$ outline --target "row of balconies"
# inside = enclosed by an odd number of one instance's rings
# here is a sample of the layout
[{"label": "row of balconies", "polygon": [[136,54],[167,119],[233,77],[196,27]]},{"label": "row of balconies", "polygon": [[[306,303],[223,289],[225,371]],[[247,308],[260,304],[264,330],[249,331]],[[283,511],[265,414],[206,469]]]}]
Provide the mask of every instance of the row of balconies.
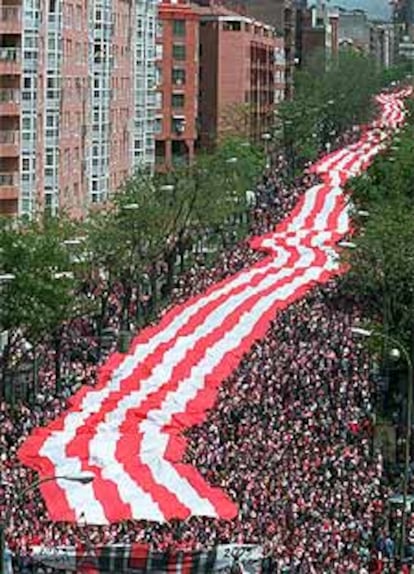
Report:
[{"label": "row of balconies", "polygon": [[9,62],[20,62],[21,56],[21,51],[19,47],[6,47],[2,46],[4,47],[0,47],[0,61]]},{"label": "row of balconies", "polygon": [[20,105],[19,107],[20,99],[20,90],[13,88],[0,88],[0,116],[15,116],[19,114],[20,110]]},{"label": "row of balconies", "polygon": [[[22,13],[21,6],[15,5],[0,5],[0,37],[8,34],[17,35],[21,33],[22,17]],[[21,71],[21,50],[19,46],[12,46],[0,46],[0,77],[4,75],[18,75]],[[20,137],[19,131],[15,129],[5,129],[0,131],[0,156],[3,158],[17,158],[19,155]],[[19,113],[20,91],[15,88],[0,88],[0,115],[5,116],[12,116]],[[0,200],[11,200],[16,201],[18,198],[18,193],[19,177],[17,172],[0,172]],[[5,42],[11,44],[10,40]]]},{"label": "row of balconies", "polygon": [[0,130],[0,157],[18,157],[19,153],[20,139],[20,135],[18,130]]},{"label": "row of balconies", "polygon": [[17,186],[19,182],[19,176],[17,172],[6,172],[4,173],[0,172],[0,186],[4,187],[5,186]]},{"label": "row of balconies", "polygon": [[21,49],[18,47],[0,47],[0,76],[7,74],[7,75],[20,74],[21,68]]},{"label": "row of balconies", "polygon": [[1,104],[10,103],[19,103],[20,101],[20,90],[16,88],[0,88],[0,106]]},{"label": "row of balconies", "polygon": [[17,200],[18,196],[19,176],[17,172],[9,172],[1,173],[0,171],[0,200]]},{"label": "row of balconies", "polygon": [[13,5],[0,5],[0,34],[17,34],[21,33],[21,6]]},{"label": "row of balconies", "polygon": [[0,145],[5,144],[11,144],[18,143],[19,141],[19,131],[17,130],[0,130]]}]

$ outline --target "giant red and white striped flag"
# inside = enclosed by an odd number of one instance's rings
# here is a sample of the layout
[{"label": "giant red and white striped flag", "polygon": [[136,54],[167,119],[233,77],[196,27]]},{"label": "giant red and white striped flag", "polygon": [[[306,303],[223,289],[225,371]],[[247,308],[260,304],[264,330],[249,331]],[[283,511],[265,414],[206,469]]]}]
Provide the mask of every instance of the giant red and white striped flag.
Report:
[{"label": "giant red and white striped flag", "polygon": [[213,407],[218,386],[237,366],[242,356],[256,339],[263,337],[274,314],[303,295],[316,283],[326,282],[339,268],[334,248],[337,241],[350,230],[350,220],[343,185],[349,178],[362,172],[386,144],[393,129],[404,121],[403,99],[409,91],[381,95],[378,99],[382,112],[378,121],[365,128],[359,142],[325,156],[310,169],[320,175],[322,183],[308,190],[290,215],[272,233],[252,239],[252,246],[269,254],[264,260],[213,286],[204,293],[169,311],[156,326],[145,329],[135,338],[127,355],[114,354],[101,369],[97,388],[84,388],[75,395],[67,412],[46,427],[37,429],[19,449],[20,460],[44,476],[77,475],[85,471],[94,475],[94,482],[85,485],[61,480],[44,484],[42,490],[51,518],[60,521],[84,520],[88,523],[103,524],[129,519],[160,521],[197,515],[230,519],[237,515],[237,506],[223,491],[208,484],[194,467],[181,463],[186,444],[182,431],[205,419],[207,409]]}]

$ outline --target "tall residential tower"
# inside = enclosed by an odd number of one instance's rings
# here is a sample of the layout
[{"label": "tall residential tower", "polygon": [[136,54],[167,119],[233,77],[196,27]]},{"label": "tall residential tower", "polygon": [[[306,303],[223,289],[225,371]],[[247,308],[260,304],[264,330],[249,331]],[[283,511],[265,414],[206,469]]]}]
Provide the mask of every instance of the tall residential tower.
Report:
[{"label": "tall residential tower", "polygon": [[31,215],[38,210],[46,209],[53,213],[63,209],[74,215],[82,215],[90,204],[104,201],[137,166],[154,166],[155,64],[155,25],[157,0],[19,0],[3,0],[0,11],[0,213],[7,214]]}]

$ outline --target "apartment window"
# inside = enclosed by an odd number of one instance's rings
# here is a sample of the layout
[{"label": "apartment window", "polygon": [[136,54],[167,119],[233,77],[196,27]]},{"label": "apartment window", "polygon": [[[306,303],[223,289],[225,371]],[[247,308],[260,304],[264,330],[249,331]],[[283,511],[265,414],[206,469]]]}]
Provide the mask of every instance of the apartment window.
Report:
[{"label": "apartment window", "polygon": [[161,109],[163,106],[163,93],[159,91],[157,91],[155,97],[155,106],[157,109]]},{"label": "apartment window", "polygon": [[82,57],[83,47],[81,43],[80,42],[76,42],[75,45],[75,53],[76,61],[79,63],[83,62],[82,61]]},{"label": "apartment window", "polygon": [[[36,61],[37,59],[37,54],[38,53],[25,50],[24,53],[24,59],[29,61],[30,60]],[[19,52],[15,51],[11,52],[8,58],[7,59],[11,60],[15,60],[18,58]]]},{"label": "apartment window", "polygon": [[171,130],[177,134],[178,135],[182,134],[185,130],[185,119],[181,117],[172,117],[171,120]]},{"label": "apartment window", "polygon": [[59,81],[55,78],[48,78],[47,83],[47,90],[46,95],[48,99],[54,99],[59,98],[60,95],[59,90]]},{"label": "apartment window", "polygon": [[185,20],[173,20],[173,35],[176,36],[180,37],[184,37],[186,33],[186,24]]},{"label": "apartment window", "polygon": [[158,85],[162,84],[163,80],[163,72],[161,67],[160,66],[156,66],[155,71],[155,81],[156,85]]},{"label": "apartment window", "polygon": [[183,108],[185,103],[185,98],[184,94],[177,94],[173,93],[172,96],[171,100],[171,104],[173,108]]},{"label": "apartment window", "polygon": [[154,133],[156,134],[160,134],[162,131],[162,118],[156,118],[155,120],[154,129]]},{"label": "apartment window", "polygon": [[163,33],[163,21],[159,19],[157,19],[156,26],[156,36],[158,37],[162,37]]},{"label": "apartment window", "polygon": [[223,30],[226,31],[240,31],[241,29],[241,22],[239,21],[227,21],[223,22]]},{"label": "apartment window", "polygon": [[82,6],[80,5],[76,5],[76,27],[77,29],[81,29],[82,27]]},{"label": "apartment window", "polygon": [[58,89],[60,86],[60,82],[59,78],[55,77],[48,77],[47,82],[47,88],[54,89],[52,88]]},{"label": "apartment window", "polygon": [[30,212],[31,210],[31,208],[30,199],[28,199],[24,198],[22,201],[22,211],[25,212]]},{"label": "apartment window", "polygon": [[175,85],[185,85],[186,79],[186,73],[185,69],[181,68],[173,68],[172,73],[172,83]]},{"label": "apartment window", "polygon": [[181,44],[173,44],[173,49],[172,51],[173,59],[178,60],[185,60],[186,58],[186,49],[185,45]]},{"label": "apartment window", "polygon": [[161,44],[156,44],[156,59],[161,60],[163,57],[163,45]]},{"label": "apartment window", "polygon": [[36,37],[32,37],[28,36],[25,40],[25,47],[29,49],[36,49],[38,44],[37,39]]}]

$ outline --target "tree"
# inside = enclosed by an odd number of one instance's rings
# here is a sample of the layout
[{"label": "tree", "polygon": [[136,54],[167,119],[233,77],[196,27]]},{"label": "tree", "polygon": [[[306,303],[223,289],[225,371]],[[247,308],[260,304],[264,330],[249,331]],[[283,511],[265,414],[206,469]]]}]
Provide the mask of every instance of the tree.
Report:
[{"label": "tree", "polygon": [[226,106],[222,112],[219,119],[219,128],[220,140],[221,142],[229,138],[240,138],[247,141],[250,139],[252,129],[252,120],[254,112],[252,105],[247,103],[234,103]]},{"label": "tree", "polygon": [[379,75],[369,58],[359,54],[346,51],[341,51],[337,59],[331,62],[329,67],[325,67],[325,61],[316,55],[303,70],[298,71],[295,80],[295,97],[292,101],[280,103],[277,109],[279,142],[285,150],[290,168],[290,176],[295,175],[297,168],[302,169],[304,163],[312,161],[321,150],[338,135],[353,126],[368,121],[374,108],[373,96],[378,90],[381,84]]},{"label": "tree", "polygon": [[87,223],[87,242],[84,248],[88,255],[90,275],[88,280],[97,287],[100,304],[95,318],[98,338],[100,344],[107,317],[108,303],[111,296],[119,286],[118,295],[121,302],[121,329],[124,337],[133,319],[133,301],[138,306],[142,276],[162,254],[172,227],[170,210],[164,194],[159,188],[156,181],[147,172],[136,172],[112,198],[106,209],[93,215]]},{"label": "tree", "polygon": [[0,331],[8,331],[8,342],[2,354],[2,362],[3,374],[9,369],[12,352],[21,341],[29,341],[35,348],[42,340],[51,338],[55,352],[55,367],[56,385],[60,380],[60,359],[62,338],[65,322],[70,320],[76,312],[82,313],[79,299],[74,297],[76,289],[76,280],[72,270],[71,258],[64,242],[70,235],[73,225],[63,217],[58,219],[46,217],[32,222],[27,222],[16,225],[6,221],[2,221],[1,232],[0,268],[2,274],[10,275],[11,279],[2,285],[2,303],[0,307]]},{"label": "tree", "polygon": [[[412,137],[412,127],[413,117],[410,113],[408,126],[398,134],[391,149],[378,157],[365,175],[351,180],[348,187],[352,192],[352,197],[358,208],[369,211],[369,217],[364,221],[363,232],[355,237],[356,249],[351,250],[348,255],[351,266],[346,280],[350,288],[364,297],[367,307],[376,321],[382,323],[389,332],[408,343],[413,332],[414,310],[414,257],[412,250],[414,239],[414,210],[413,206],[414,186],[414,145]],[[356,219],[358,224],[358,213],[356,209]]]},{"label": "tree", "polygon": [[396,196],[412,199],[414,198],[414,141],[412,135],[412,127],[414,120],[412,109],[413,102],[408,100],[407,105],[409,112],[407,118],[407,125],[394,139],[390,150],[385,150],[377,156],[367,173],[350,181],[347,188],[352,191],[353,201],[363,209],[370,209],[372,205],[386,203]]},{"label": "tree", "polygon": [[356,247],[349,254],[351,266],[346,280],[352,292],[363,298],[370,315],[378,322],[386,325],[387,330],[405,341],[409,340],[412,329],[414,306],[414,255],[412,249],[414,242],[414,210],[411,203],[397,195],[386,203],[372,207],[362,235],[355,239]]},{"label": "tree", "polygon": [[223,240],[230,221],[236,221],[241,213],[246,211],[246,191],[254,185],[264,166],[264,155],[258,148],[241,138],[229,138],[220,143],[212,153],[200,154],[192,165],[176,170],[159,181],[159,189],[170,188],[164,195],[168,204],[171,223],[164,256],[168,269],[167,273],[166,292],[170,293],[173,285],[174,267],[178,254],[183,264],[185,252],[190,249],[193,243],[207,232],[220,233]]}]

